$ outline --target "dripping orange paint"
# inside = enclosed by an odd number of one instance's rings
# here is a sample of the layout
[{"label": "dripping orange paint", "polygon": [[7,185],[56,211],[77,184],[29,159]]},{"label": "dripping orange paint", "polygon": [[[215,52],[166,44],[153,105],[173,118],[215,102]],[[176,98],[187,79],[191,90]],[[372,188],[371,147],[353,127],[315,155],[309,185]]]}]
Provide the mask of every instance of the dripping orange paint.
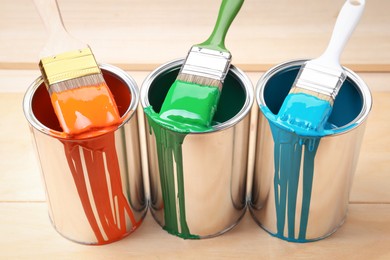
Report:
[{"label": "dripping orange paint", "polygon": [[[137,221],[124,194],[116,150],[114,132],[84,141],[76,142],[63,141],[66,158],[76,186],[77,191],[87,219],[98,241],[98,244],[103,244],[115,241],[123,237],[134,230],[141,224],[141,220]],[[128,221],[130,221],[131,229],[127,230]],[[96,214],[92,209],[96,208]],[[85,168],[82,166],[84,160]]]}]

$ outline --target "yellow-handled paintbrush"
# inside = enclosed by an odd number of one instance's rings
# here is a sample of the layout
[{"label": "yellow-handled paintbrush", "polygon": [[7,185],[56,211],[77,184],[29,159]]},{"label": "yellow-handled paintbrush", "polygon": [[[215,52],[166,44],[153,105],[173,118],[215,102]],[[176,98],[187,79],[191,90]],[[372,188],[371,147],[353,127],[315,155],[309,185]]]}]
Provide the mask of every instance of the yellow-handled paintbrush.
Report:
[{"label": "yellow-handled paintbrush", "polygon": [[79,137],[94,136],[120,124],[121,120],[113,97],[109,89],[104,80],[103,76],[92,52],[89,46],[77,40],[68,34],[64,26],[56,0],[34,0],[35,5],[49,33],[49,39],[42,52],[39,66],[51,98],[52,104],[60,124],[64,132],[70,136]]}]

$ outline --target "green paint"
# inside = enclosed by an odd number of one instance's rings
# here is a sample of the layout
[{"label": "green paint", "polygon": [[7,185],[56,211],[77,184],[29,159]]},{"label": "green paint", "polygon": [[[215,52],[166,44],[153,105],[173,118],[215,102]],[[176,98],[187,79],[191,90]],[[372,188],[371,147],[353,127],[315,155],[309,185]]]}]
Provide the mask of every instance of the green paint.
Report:
[{"label": "green paint", "polygon": [[[213,130],[213,125],[219,124],[216,122],[225,122],[237,115],[244,105],[246,100],[246,94],[238,78],[233,73],[229,73],[226,77],[224,82],[224,86],[220,94],[220,97],[217,108],[209,129],[201,132],[208,132]],[[161,113],[161,108],[168,91],[175,81],[181,67],[177,67],[177,68],[169,70],[156,77],[151,84],[147,94],[149,103],[152,106],[155,113],[151,114],[155,120],[159,120],[157,113]],[[190,132],[200,132],[194,129]],[[164,122],[160,121],[162,125]]]},{"label": "green paint", "polygon": [[[164,228],[167,232],[185,239],[199,239],[199,235],[191,233],[186,221],[185,200],[182,149],[182,144],[187,134],[195,132],[209,132],[213,130],[212,126],[218,123],[212,121],[210,126],[206,126],[199,122],[204,122],[204,118],[209,116],[211,122],[211,117],[199,104],[214,102],[214,106],[218,106],[218,113],[215,114],[214,119],[223,122],[233,117],[239,112],[245,101],[245,94],[242,89],[236,81],[237,79],[229,75],[226,80],[224,89],[221,95],[221,102],[218,103],[219,94],[219,90],[214,87],[199,86],[185,82],[175,85],[176,81],[168,91],[164,89],[165,83],[169,85],[170,82],[160,81],[162,84],[158,86],[152,85],[149,92],[150,102],[154,105],[144,108],[149,125],[150,134],[154,133],[156,143],[158,162],[162,194],[164,205]],[[191,111],[196,111],[203,118],[195,117],[184,117],[179,113],[186,114],[188,111],[182,111],[184,103],[187,107],[192,106]],[[163,78],[167,81],[175,79],[172,76]],[[154,109],[159,108],[161,103],[163,103],[158,114]],[[166,94],[164,104],[161,98]]]},{"label": "green paint", "polygon": [[[186,221],[184,184],[182,153],[182,144],[187,133],[173,131],[166,127],[169,122],[159,120],[159,115],[155,113],[152,107],[148,107],[144,109],[148,119],[150,135],[153,132],[155,136],[157,147],[158,162],[164,207],[164,218],[165,224],[163,228],[171,234],[187,239],[199,239],[198,235],[191,234]],[[176,184],[175,181],[175,175],[176,177]]]},{"label": "green paint", "polygon": [[[163,210],[164,218],[164,229],[170,233],[186,239],[198,239],[200,235],[192,234],[186,222],[185,199],[184,184],[185,180],[183,174],[182,144],[187,134],[195,132],[200,133],[199,127],[189,125],[185,126],[172,120],[162,120],[159,115],[164,101],[179,72],[180,66],[165,71],[156,77],[150,85],[147,94],[147,98],[151,106],[143,108],[148,121],[150,135],[153,132],[156,143],[160,181],[163,202],[164,206]],[[214,131],[214,126],[218,124],[217,122],[225,122],[237,115],[245,104],[246,98],[246,93],[239,79],[234,73],[229,73],[225,79],[223,91],[221,92],[217,110],[211,123],[210,127],[203,129],[202,133],[210,132]],[[188,129],[181,129],[186,126]],[[175,173],[176,175],[176,184],[175,181]],[[174,190],[176,185],[177,191]]]},{"label": "green paint", "polygon": [[[155,137],[162,194],[164,205],[164,229],[174,235],[187,239],[199,239],[199,235],[193,234],[190,231],[186,221],[185,200],[183,168],[182,151],[182,144],[187,134],[193,132],[208,132],[213,130],[212,125],[217,123],[212,121],[215,112],[218,105],[220,94],[218,88],[194,84],[176,80],[172,85],[165,97],[159,113],[155,112],[152,106],[144,108],[144,111],[147,116],[150,134],[153,132]],[[244,102],[242,90],[238,93],[239,88],[232,88],[232,78],[228,77],[227,82],[227,87],[223,95],[226,102],[221,102],[220,107],[225,108],[216,118],[224,121],[237,114]],[[150,97],[160,98],[164,91],[160,86],[155,94],[149,93]]]},{"label": "green paint", "polygon": [[202,132],[210,129],[210,125],[218,104],[220,94],[218,87],[207,86],[176,80],[172,85],[167,94],[157,119],[155,120],[159,120],[162,124],[171,129],[180,132]]},{"label": "green paint", "polygon": [[[220,94],[219,88],[215,86],[203,85],[176,80],[171,87],[165,99],[160,112],[160,116],[161,122],[164,121],[166,126],[177,131],[185,132],[189,132],[194,129],[198,131],[210,130],[210,125],[216,110]],[[244,0],[223,0],[220,7],[218,17],[212,33],[206,41],[196,46],[200,47],[225,52],[229,52],[225,46],[225,38],[228,30],[232,22],[243,4]],[[218,79],[223,83],[224,77]]]}]

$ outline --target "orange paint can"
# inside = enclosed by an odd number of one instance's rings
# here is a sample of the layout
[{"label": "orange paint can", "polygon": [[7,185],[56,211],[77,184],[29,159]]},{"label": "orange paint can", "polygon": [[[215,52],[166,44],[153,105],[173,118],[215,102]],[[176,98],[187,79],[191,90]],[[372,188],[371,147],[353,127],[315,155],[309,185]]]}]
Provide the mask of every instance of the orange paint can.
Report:
[{"label": "orange paint can", "polygon": [[140,226],[147,211],[147,202],[144,189],[137,116],[136,111],[139,99],[137,86],[135,82],[128,74],[116,67],[102,63],[100,67],[106,82],[115,99],[121,117],[122,123],[106,132],[75,138],[70,137],[63,133],[53,109],[49,95],[41,77],[31,84],[26,93],[23,102],[24,113],[29,124],[35,148],[42,173],[51,222],[56,230],[63,236],[75,242],[85,244],[100,245],[110,243],[121,239],[130,234]]}]

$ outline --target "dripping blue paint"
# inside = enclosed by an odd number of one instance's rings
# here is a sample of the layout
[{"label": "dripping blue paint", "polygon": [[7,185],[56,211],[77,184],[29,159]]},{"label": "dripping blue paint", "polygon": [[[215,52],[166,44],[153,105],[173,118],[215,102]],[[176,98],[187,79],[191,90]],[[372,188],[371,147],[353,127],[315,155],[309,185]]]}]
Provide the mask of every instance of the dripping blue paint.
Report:
[{"label": "dripping blue paint", "polygon": [[[302,242],[307,242],[306,235],[308,224],[314,174],[314,161],[321,137],[339,132],[334,125],[327,123],[321,128],[315,129],[308,127],[306,129],[299,125],[290,124],[288,120],[282,119],[281,116],[273,114],[267,106],[260,106],[261,109],[269,122],[274,143],[274,190],[276,214],[276,234],[273,235],[289,241]],[[302,183],[302,197],[300,214],[297,214],[297,198],[299,182],[300,178]],[[296,216],[300,216],[298,227],[296,231]],[[321,105],[327,106],[323,102]]]}]

